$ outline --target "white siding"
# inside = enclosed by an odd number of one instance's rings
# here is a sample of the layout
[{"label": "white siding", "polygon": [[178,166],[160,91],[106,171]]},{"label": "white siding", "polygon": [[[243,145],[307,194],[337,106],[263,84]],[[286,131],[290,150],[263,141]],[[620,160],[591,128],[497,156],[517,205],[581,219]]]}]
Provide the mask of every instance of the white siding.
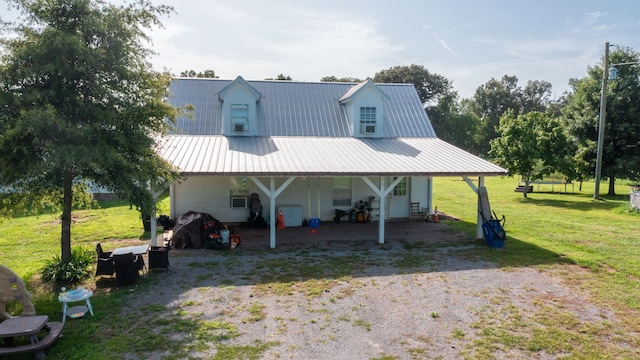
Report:
[{"label": "white siding", "polygon": [[411,202],[419,202],[420,209],[428,207],[429,201],[429,195],[428,188],[427,177],[411,177],[410,180],[410,190],[409,188]]},{"label": "white siding", "polygon": [[[220,221],[230,223],[238,223],[247,221],[249,209],[231,209],[230,204],[229,177],[199,176],[189,176],[185,181],[175,185],[174,192],[175,198],[180,200],[176,202],[176,207],[172,213],[174,217],[178,217],[189,211],[204,212],[210,214]],[[320,217],[322,221],[332,221],[335,213],[332,196],[332,181],[330,177],[297,177],[276,200],[276,207],[280,205],[299,205],[302,209],[302,217],[306,219]],[[375,194],[367,184],[359,177],[353,177],[352,204],[360,200],[364,201]],[[260,189],[247,178],[247,182],[251,187],[251,191],[259,195],[263,209],[263,217],[268,221],[270,200]],[[276,189],[282,185],[286,178],[275,178]],[[264,185],[269,186],[269,178],[258,178]],[[375,184],[379,184],[379,178],[372,177],[371,179]],[[339,207],[344,210],[349,207]]]}]

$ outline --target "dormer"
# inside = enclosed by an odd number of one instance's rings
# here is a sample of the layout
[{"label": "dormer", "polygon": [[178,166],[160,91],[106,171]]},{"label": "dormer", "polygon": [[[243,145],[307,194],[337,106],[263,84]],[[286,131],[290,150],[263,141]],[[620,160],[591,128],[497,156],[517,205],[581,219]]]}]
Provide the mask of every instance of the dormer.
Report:
[{"label": "dormer", "polygon": [[378,138],[383,136],[382,129],[384,102],[389,100],[389,97],[383,92],[376,85],[370,78],[365,81],[351,88],[338,100],[345,108],[352,130],[353,137],[364,138]]},{"label": "dormer", "polygon": [[222,134],[229,136],[255,136],[257,133],[258,120],[257,122],[257,102],[261,99],[262,95],[239,75],[238,77],[225,87],[217,94],[219,99],[223,102],[222,111],[222,127],[223,125]]}]

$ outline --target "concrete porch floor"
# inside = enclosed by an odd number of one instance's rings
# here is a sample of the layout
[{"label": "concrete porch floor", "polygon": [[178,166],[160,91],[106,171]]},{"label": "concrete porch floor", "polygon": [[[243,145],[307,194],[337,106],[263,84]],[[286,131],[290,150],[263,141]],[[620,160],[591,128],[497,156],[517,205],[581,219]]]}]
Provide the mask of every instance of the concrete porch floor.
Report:
[{"label": "concrete porch floor", "polygon": [[[302,227],[288,227],[276,230],[276,248],[309,244],[324,244],[336,242],[355,242],[378,243],[379,222],[369,223],[344,223],[336,224],[330,221],[323,221],[318,228]],[[417,222],[406,220],[393,220],[385,222],[385,243],[400,241],[441,242],[451,239],[459,239],[468,235],[447,231],[447,223]],[[270,232],[269,228],[261,229],[255,229],[242,225],[231,226],[232,232],[241,236],[241,246],[249,248],[269,248],[270,242],[269,236]],[[470,236],[469,240],[473,240]]]}]

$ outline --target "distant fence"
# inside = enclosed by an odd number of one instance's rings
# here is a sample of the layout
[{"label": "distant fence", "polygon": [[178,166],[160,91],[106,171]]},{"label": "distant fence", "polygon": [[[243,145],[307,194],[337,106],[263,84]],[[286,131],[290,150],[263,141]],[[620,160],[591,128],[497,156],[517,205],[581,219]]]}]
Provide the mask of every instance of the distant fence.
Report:
[{"label": "distant fence", "polygon": [[[558,192],[568,192],[568,186],[571,185],[571,192],[575,192],[574,189],[574,183],[571,181],[567,181],[560,179],[557,180],[553,179],[546,179],[542,180],[534,181],[529,183],[530,186],[530,190],[535,190],[535,192],[549,191],[549,187],[551,192],[556,192],[556,188],[559,188]],[[525,182],[521,181],[519,183],[519,187],[523,187]],[[535,185],[535,189],[533,188]]]},{"label": "distant fence", "polygon": [[640,211],[640,185],[630,186],[630,209],[633,210]]}]

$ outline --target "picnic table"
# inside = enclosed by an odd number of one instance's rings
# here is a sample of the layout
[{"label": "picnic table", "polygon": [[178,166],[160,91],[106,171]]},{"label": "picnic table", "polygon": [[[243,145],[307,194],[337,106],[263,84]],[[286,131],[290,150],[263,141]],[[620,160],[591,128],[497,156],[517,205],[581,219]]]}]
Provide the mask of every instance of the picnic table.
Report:
[{"label": "picnic table", "polygon": [[[45,359],[44,349],[53,343],[60,335],[63,325],[61,322],[48,322],[48,316],[42,315],[40,316],[29,316],[6,319],[0,323],[0,338],[5,339],[2,347],[0,347],[0,356],[7,355],[11,355],[34,352],[36,359]],[[14,339],[20,337],[28,337],[30,344],[12,346]],[[48,333],[40,339],[37,335],[43,330]]]}]

